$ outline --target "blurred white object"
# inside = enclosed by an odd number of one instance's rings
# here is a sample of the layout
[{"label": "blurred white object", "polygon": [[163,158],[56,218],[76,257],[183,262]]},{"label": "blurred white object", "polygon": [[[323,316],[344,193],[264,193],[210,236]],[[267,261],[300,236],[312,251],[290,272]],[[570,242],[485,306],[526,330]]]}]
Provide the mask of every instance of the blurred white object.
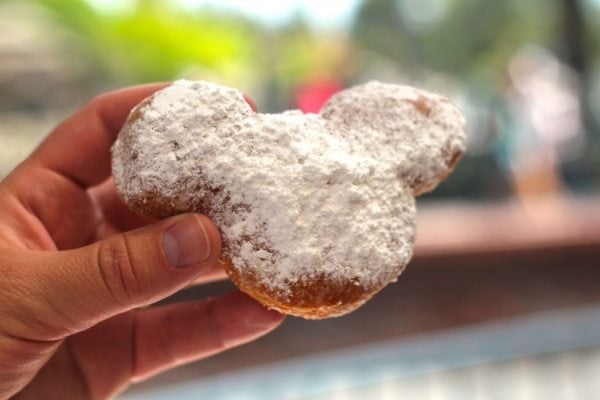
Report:
[{"label": "blurred white object", "polygon": [[559,155],[566,156],[565,152],[572,148],[571,143],[582,133],[581,112],[576,74],[565,64],[560,62],[555,55],[540,47],[529,46],[524,48],[515,55],[509,65],[509,73],[514,89],[509,96],[515,116],[519,117],[524,129],[517,133],[523,137],[517,140],[519,149],[514,161],[521,167],[526,167],[526,163],[535,162],[536,157],[549,157],[548,162],[555,162]]}]

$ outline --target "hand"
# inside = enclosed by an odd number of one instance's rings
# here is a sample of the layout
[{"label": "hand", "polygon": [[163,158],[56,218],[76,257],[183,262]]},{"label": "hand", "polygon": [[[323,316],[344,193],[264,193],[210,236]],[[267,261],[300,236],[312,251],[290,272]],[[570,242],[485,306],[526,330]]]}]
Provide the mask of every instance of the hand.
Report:
[{"label": "hand", "polygon": [[274,329],[283,317],[238,292],[220,298],[148,308],[142,308],[195,282],[206,282],[224,277],[217,263],[221,246],[218,228],[206,216],[191,214],[155,221],[133,214],[117,197],[110,175],[110,148],[131,107],[165,85],[149,85],[122,90],[99,96],[56,128],[41,146],[0,184],[0,397],[59,399],[105,398],[125,389],[129,384],[172,367],[208,356],[252,340]]}]

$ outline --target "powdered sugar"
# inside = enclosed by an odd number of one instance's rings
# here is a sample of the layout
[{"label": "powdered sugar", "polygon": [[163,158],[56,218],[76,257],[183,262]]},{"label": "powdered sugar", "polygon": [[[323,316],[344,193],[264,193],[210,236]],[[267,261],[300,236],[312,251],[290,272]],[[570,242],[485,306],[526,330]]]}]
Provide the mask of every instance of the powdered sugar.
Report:
[{"label": "powdered sugar", "polygon": [[238,269],[252,268],[262,283],[284,294],[291,283],[320,276],[352,282],[368,289],[381,286],[395,279],[411,257],[415,233],[415,202],[413,192],[418,187],[429,189],[448,171],[451,159],[464,150],[463,118],[455,107],[443,98],[410,88],[373,82],[335,95],[319,115],[304,115],[297,111],[269,115],[254,113],[238,91],[206,82],[179,81],[155,95],[130,117],[113,148],[113,173],[117,189],[126,201],[148,194],[169,201],[169,214],[192,211],[207,212],[221,229],[227,255]]}]

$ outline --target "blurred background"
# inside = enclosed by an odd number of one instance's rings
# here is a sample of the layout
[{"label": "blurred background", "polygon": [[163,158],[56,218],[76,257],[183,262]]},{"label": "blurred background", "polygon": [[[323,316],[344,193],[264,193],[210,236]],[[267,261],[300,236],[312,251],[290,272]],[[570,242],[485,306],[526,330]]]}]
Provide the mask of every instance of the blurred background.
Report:
[{"label": "blurred background", "polygon": [[[10,172],[62,118],[99,92],[137,83],[185,78],[209,80],[240,88],[254,98],[262,112],[278,112],[292,107],[315,113],[336,90],[373,79],[413,85],[445,94],[464,110],[468,123],[468,151],[452,176],[420,202],[419,229],[415,258],[402,278],[358,311],[342,318],[316,323],[290,318],[280,330],[252,345],[159,376],[128,391],[122,398],[349,399],[588,399],[600,396],[600,173],[600,0],[289,0],[257,1],[229,0],[0,0],[0,178]],[[183,292],[168,301],[205,297],[232,289],[227,282]]]}]

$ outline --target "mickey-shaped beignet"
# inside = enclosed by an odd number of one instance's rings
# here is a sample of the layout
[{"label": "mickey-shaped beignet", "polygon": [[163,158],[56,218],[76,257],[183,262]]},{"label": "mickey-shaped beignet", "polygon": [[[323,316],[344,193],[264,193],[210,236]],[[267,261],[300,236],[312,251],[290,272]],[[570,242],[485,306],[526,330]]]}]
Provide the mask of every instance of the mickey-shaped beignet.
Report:
[{"label": "mickey-shaped beignet", "polygon": [[450,172],[463,152],[465,144],[464,117],[446,98],[409,87],[373,82],[352,88],[333,96],[319,114],[303,114],[297,111],[274,114],[255,114],[239,91],[207,82],[182,80],[156,93],[133,109],[113,147],[113,173],[117,192],[135,212],[159,218],[186,212],[206,213],[220,227],[223,240],[222,266],[240,289],[269,307],[285,313],[310,318],[322,318],[340,315],[354,310],[387,284],[395,280],[411,258],[415,232],[415,196],[431,189]]}]

